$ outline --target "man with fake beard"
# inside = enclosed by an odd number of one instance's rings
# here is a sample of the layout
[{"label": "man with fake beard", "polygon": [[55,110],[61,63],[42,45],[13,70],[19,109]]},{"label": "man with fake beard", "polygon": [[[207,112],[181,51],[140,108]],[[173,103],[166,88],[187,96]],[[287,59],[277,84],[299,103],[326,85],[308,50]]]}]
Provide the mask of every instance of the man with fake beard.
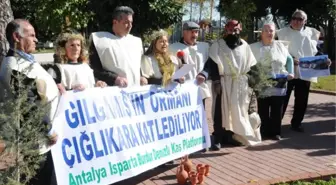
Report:
[{"label": "man with fake beard", "polygon": [[197,80],[201,90],[201,95],[203,100],[203,104],[205,104],[205,99],[210,97],[210,92],[208,87],[206,83],[200,83],[196,78],[197,74],[203,70],[204,65],[208,58],[209,43],[203,42],[196,42],[199,34],[199,28],[200,28],[198,24],[194,22],[185,22],[183,25],[183,35],[182,39],[178,42],[171,44],[169,48],[171,52],[176,53],[181,50],[185,54],[182,58],[182,63],[193,64],[195,65],[195,68],[188,73],[185,77],[185,80]]},{"label": "man with fake beard", "polygon": [[198,75],[198,78],[205,80],[209,77],[212,81],[214,130],[214,142],[212,147],[215,151],[221,149],[221,144],[228,144],[238,146],[242,144],[251,145],[261,142],[260,134],[258,130],[260,122],[259,115],[255,112],[250,114],[249,110],[251,95],[251,89],[248,82],[248,73],[252,66],[256,65],[257,62],[248,44],[240,38],[241,24],[236,20],[231,20],[226,24],[225,29],[226,33],[223,39],[220,39],[211,46],[209,52],[209,58],[205,65],[203,72]]}]

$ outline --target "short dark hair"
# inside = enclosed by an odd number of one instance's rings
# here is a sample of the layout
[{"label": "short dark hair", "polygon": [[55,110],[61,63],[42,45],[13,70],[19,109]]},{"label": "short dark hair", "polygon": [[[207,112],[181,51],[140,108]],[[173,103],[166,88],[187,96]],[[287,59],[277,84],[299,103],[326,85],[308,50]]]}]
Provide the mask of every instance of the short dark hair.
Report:
[{"label": "short dark hair", "polygon": [[15,19],[13,20],[7,24],[6,29],[6,36],[7,40],[9,43],[10,47],[14,47],[14,43],[15,43],[13,36],[13,33],[19,33],[19,35],[23,36],[23,28],[22,23],[29,23],[29,21],[24,19]]},{"label": "short dark hair", "polygon": [[122,14],[130,15],[134,15],[134,13],[133,9],[127,6],[119,6],[118,8],[117,6],[113,12],[112,16],[112,20],[116,20],[120,21],[122,18]]}]

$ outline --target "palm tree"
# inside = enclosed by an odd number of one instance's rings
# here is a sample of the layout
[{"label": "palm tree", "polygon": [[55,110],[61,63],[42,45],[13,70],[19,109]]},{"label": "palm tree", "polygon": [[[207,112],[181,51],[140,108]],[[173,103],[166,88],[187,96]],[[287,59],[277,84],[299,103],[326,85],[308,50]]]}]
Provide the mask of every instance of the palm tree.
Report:
[{"label": "palm tree", "polygon": [[3,58],[8,50],[9,46],[7,41],[6,39],[5,32],[6,26],[9,22],[13,20],[13,14],[10,3],[10,0],[3,0],[1,1],[0,2],[0,65]]}]

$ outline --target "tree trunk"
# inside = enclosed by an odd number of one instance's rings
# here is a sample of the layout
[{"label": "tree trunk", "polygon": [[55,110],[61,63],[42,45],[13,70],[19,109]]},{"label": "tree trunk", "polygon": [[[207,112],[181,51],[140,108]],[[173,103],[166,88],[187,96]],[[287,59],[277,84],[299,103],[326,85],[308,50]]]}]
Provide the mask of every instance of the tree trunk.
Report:
[{"label": "tree trunk", "polygon": [[8,41],[7,43],[6,37],[5,30],[8,23],[13,20],[13,14],[10,3],[10,0],[4,0],[0,1],[0,65],[9,48]]},{"label": "tree trunk", "polygon": [[192,8],[193,4],[192,0],[190,0],[190,21],[192,21],[192,12],[193,6]]},{"label": "tree trunk", "polygon": [[200,7],[199,12],[199,23],[202,19],[202,12],[204,4],[204,2],[200,2],[199,5],[199,9]]},{"label": "tree trunk", "polygon": [[335,29],[334,31],[335,24],[334,20],[332,18],[328,20],[328,25],[327,32],[326,30],[327,35],[325,35],[325,40],[327,37],[327,42],[325,46],[327,47],[326,49],[329,56],[332,60],[335,60]]},{"label": "tree trunk", "polygon": [[214,0],[210,0],[210,21],[212,21],[212,17],[214,5]]}]

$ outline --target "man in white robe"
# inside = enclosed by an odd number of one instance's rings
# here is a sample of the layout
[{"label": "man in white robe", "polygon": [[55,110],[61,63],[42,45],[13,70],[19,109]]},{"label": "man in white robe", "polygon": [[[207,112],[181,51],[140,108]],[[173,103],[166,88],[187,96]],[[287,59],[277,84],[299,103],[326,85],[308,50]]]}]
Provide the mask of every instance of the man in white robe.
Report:
[{"label": "man in white robe", "polygon": [[[36,62],[32,54],[35,50],[37,40],[35,36],[35,31],[32,25],[27,20],[19,19],[15,19],[8,24],[6,28],[6,37],[9,42],[10,48],[6,56],[1,63],[0,78],[6,89],[15,97],[17,96],[18,88],[26,87],[28,90],[27,101],[31,102],[45,104],[50,103],[50,110],[46,113],[48,113],[43,121],[48,124],[52,124],[52,120],[57,108],[59,95],[59,90],[53,78],[40,64]],[[40,154],[46,156],[46,161],[41,164],[40,169],[37,170],[36,176],[31,179],[28,185],[57,185],[50,148],[50,144],[56,143],[57,139],[57,134],[50,130],[49,137],[51,139],[50,143],[46,143],[40,146]],[[14,91],[9,90],[12,84],[14,87]],[[22,79],[17,79],[18,75],[22,75]],[[23,119],[27,119],[27,115],[22,115]]]},{"label": "man in white robe", "polygon": [[[294,65],[295,79],[288,82],[287,91],[283,108],[283,114],[284,116],[293,88],[295,93],[295,99],[293,116],[291,122],[291,129],[298,132],[303,132],[302,122],[305,114],[308,102],[309,91],[311,82],[317,82],[317,78],[312,78],[308,79],[300,78],[299,73],[298,64],[299,66],[299,58],[304,57],[309,57],[319,55],[317,48],[317,44],[319,39],[320,32],[313,28],[305,26],[307,19],[307,15],[304,11],[300,10],[296,10],[293,14],[291,19],[290,26],[284,28],[277,31],[278,40],[289,41],[289,47],[288,49],[294,60]],[[328,66],[332,63],[328,60]]]},{"label": "man in white robe", "polygon": [[104,81],[111,86],[115,85],[121,87],[140,85],[141,78],[140,72],[141,58],[143,51],[142,43],[141,39],[128,33],[131,31],[133,20],[133,11],[130,7],[122,6],[116,8],[113,13],[113,20],[112,33],[108,32],[93,32],[90,38],[90,64],[94,71],[95,77],[99,80]]},{"label": "man in white robe", "polygon": [[[247,75],[252,66],[256,65],[256,60],[249,46],[244,40],[240,38],[239,34],[241,30],[241,24],[235,20],[230,20],[225,27],[226,34],[223,39],[214,42],[209,51],[209,60],[205,63],[204,72],[199,74],[199,78],[203,77],[204,80],[209,77],[212,81],[213,91],[213,98],[214,138],[213,149],[218,151],[221,147],[221,143],[235,145],[239,145],[243,144],[248,145],[252,145],[260,142],[261,140],[260,135],[257,128],[259,127],[260,121],[259,115],[255,111],[249,115],[249,109],[252,93],[248,83],[248,77]],[[223,132],[223,127],[226,130]]]},{"label": "man in white robe", "polygon": [[[182,63],[190,64],[194,64],[195,68],[188,73],[185,77],[185,80],[195,80],[198,73],[200,73],[203,69],[204,65],[208,58],[209,43],[203,42],[197,42],[199,32],[199,28],[200,28],[198,24],[194,22],[185,22],[183,25],[183,38],[178,42],[174,43],[169,46],[169,50],[175,54],[180,50],[184,52],[184,56],[182,59]],[[203,100],[203,104],[205,103],[205,99],[211,96],[207,83],[199,83],[201,90],[201,95]]]}]

